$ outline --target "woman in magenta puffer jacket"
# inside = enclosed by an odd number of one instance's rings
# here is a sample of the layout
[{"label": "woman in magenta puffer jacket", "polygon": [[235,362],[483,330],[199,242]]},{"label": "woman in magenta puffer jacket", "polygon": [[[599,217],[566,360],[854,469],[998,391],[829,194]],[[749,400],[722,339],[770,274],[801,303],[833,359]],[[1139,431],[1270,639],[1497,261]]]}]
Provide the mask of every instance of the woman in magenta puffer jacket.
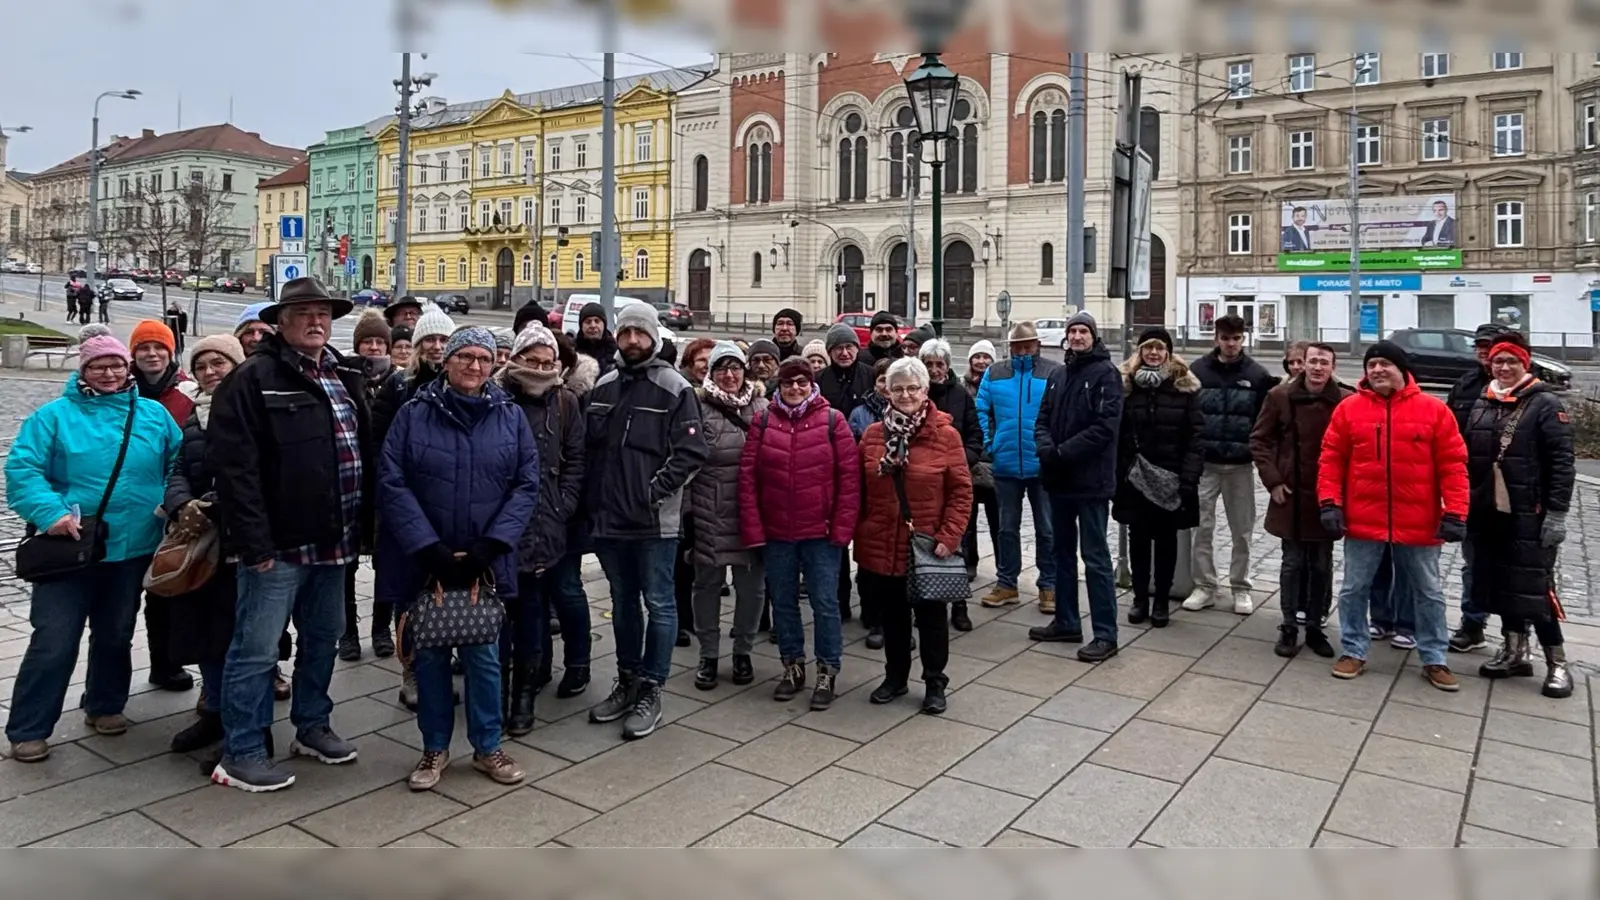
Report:
[{"label": "woman in magenta puffer jacket", "polygon": [[844,415],[830,406],[813,383],[811,367],[803,357],[792,357],[779,368],[777,397],[751,422],[740,464],[741,536],[746,547],[764,546],[774,628],[785,670],[773,696],[783,702],[791,699],[805,686],[805,639],[797,597],[803,570],[813,613],[818,672],[810,708],[825,709],[831,704],[842,655],[841,621],[836,588],[841,552],[852,540],[860,505],[860,459]]}]

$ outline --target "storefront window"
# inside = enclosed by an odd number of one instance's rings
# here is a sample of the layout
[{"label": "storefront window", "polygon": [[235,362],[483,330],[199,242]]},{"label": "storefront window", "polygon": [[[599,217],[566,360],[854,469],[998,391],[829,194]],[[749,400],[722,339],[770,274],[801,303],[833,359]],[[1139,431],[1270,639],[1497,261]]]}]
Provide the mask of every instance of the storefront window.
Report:
[{"label": "storefront window", "polygon": [[1455,298],[1451,295],[1419,295],[1417,299],[1418,309],[1418,323],[1420,328],[1429,329],[1446,329],[1455,327]]},{"label": "storefront window", "polygon": [[1322,341],[1319,325],[1319,295],[1298,295],[1286,297],[1287,306],[1284,339],[1291,342],[1300,340],[1313,341]]},{"label": "storefront window", "polygon": [[1492,294],[1490,298],[1490,311],[1492,320],[1496,323],[1513,328],[1525,334],[1529,333],[1529,299],[1528,295]]}]

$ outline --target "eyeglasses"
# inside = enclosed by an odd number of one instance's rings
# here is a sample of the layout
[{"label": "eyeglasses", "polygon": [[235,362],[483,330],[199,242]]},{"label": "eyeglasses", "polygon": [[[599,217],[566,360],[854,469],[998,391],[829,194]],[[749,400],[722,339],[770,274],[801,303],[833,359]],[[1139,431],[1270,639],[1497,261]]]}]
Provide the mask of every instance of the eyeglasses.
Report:
[{"label": "eyeglasses", "polygon": [[785,388],[808,388],[812,382],[809,378],[801,377],[794,377],[780,382],[781,386]]},{"label": "eyeglasses", "polygon": [[889,393],[893,396],[908,397],[915,396],[922,393],[925,389],[920,385],[912,384],[914,385],[907,385],[897,386],[889,388]]},{"label": "eyeglasses", "polygon": [[459,361],[465,368],[488,368],[493,366],[495,361],[495,357],[475,354],[458,353],[452,357],[452,360]]},{"label": "eyeglasses", "polygon": [[127,373],[129,366],[124,362],[119,361],[111,363],[86,366],[84,371],[89,374],[96,376]]},{"label": "eyeglasses", "polygon": [[544,373],[556,372],[559,368],[559,362],[555,361],[545,362],[523,360],[519,361],[521,365],[533,371]]}]

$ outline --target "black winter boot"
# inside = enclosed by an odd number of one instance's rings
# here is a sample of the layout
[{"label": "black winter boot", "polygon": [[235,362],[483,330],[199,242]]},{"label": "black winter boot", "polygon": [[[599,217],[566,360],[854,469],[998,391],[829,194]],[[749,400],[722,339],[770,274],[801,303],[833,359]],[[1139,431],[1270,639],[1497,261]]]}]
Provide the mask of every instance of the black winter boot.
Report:
[{"label": "black winter boot", "polygon": [[968,611],[968,606],[966,602],[959,601],[951,603],[950,618],[950,625],[952,629],[961,632],[971,632],[974,626]]},{"label": "black winter boot", "polygon": [[506,719],[505,729],[508,734],[515,737],[526,735],[534,729],[535,722],[536,688],[536,663],[523,662],[513,665],[511,676],[509,715]]},{"label": "black winter boot", "polygon": [[1129,624],[1136,625],[1144,623],[1149,616],[1150,603],[1148,598],[1136,595],[1133,599],[1128,613],[1127,620]]},{"label": "black winter boot", "polygon": [[942,715],[947,709],[946,688],[949,680],[943,676],[934,676],[926,680],[925,694],[922,705],[922,713],[932,715]]}]

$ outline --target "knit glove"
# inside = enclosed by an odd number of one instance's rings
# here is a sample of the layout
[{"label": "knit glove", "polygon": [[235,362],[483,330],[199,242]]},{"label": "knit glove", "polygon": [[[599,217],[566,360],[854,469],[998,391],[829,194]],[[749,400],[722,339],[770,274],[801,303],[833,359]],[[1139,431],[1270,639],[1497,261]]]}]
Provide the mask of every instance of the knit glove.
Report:
[{"label": "knit glove", "polygon": [[1546,548],[1552,548],[1561,544],[1565,539],[1567,535],[1565,523],[1566,513],[1547,512],[1544,519],[1541,530],[1541,545]]},{"label": "knit glove", "polygon": [[1342,511],[1338,506],[1330,503],[1322,506],[1319,515],[1321,527],[1336,538],[1343,537],[1345,530],[1345,523]]},{"label": "knit glove", "polygon": [[1440,540],[1451,543],[1457,543],[1464,540],[1466,536],[1466,522],[1458,516],[1453,514],[1446,514],[1442,519],[1436,535]]},{"label": "knit glove", "polygon": [[440,541],[424,548],[418,555],[419,560],[428,575],[443,582],[454,582],[457,578],[457,562],[452,551]]},{"label": "knit glove", "polygon": [[192,500],[184,505],[180,510],[177,523],[178,530],[183,534],[190,537],[195,537],[202,534],[211,527],[212,523],[206,511],[212,504],[203,500]]}]

